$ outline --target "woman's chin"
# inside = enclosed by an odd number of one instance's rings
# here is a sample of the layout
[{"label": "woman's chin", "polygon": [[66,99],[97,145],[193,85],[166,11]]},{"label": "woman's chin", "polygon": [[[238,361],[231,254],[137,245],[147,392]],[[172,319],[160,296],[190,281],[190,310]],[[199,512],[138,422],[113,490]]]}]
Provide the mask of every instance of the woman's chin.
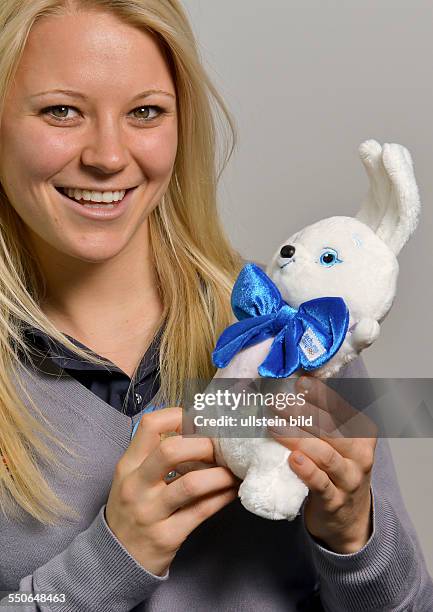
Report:
[{"label": "woman's chin", "polygon": [[60,257],[71,258],[89,263],[102,263],[111,260],[120,254],[128,246],[128,241],[122,240],[117,241],[111,237],[107,237],[107,239],[101,240],[94,244],[79,244],[72,241],[68,244],[65,242],[61,245],[52,245],[56,250]]},{"label": "woman's chin", "polygon": [[77,250],[71,255],[82,262],[93,263],[102,263],[110,260],[114,258],[119,255],[123,251],[122,247],[117,248],[113,248],[113,244],[104,249],[95,249]]}]

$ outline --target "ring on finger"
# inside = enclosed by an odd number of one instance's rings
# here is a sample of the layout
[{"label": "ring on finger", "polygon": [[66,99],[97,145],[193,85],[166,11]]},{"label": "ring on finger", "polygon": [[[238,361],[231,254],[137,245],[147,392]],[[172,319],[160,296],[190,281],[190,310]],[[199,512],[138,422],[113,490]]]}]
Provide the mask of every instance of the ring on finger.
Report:
[{"label": "ring on finger", "polygon": [[177,476],[178,475],[176,471],[177,470],[171,470],[164,478],[164,480],[171,480]]}]

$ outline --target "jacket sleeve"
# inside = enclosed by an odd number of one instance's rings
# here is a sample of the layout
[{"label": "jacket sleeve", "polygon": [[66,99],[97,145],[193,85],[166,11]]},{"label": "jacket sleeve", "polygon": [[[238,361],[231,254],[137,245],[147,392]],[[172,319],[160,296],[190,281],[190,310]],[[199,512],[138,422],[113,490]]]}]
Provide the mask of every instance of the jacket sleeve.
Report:
[{"label": "jacket sleeve", "polygon": [[[373,528],[371,537],[361,550],[351,554],[337,554],[323,547],[307,532],[312,550],[313,560],[319,575],[321,601],[326,612],[375,612],[379,611],[398,612],[427,612],[433,610],[433,582],[426,565],[416,532],[405,507],[399,487],[388,440],[379,437],[376,448],[375,460],[372,472]],[[359,358],[345,370],[344,377],[369,377],[362,362]]]},{"label": "jacket sleeve", "polygon": [[7,596],[0,603],[0,610],[35,612],[74,612],[78,611],[95,612],[106,610],[113,612],[126,612],[131,610],[139,603],[147,599],[161,583],[168,579],[169,569],[163,577],[154,575],[145,569],[134,559],[111,531],[105,519],[105,504],[87,530],[78,534],[67,548],[29,575],[21,579],[18,593],[35,595],[40,594],[64,594],[64,602],[57,603],[40,601],[23,605],[6,605]]}]

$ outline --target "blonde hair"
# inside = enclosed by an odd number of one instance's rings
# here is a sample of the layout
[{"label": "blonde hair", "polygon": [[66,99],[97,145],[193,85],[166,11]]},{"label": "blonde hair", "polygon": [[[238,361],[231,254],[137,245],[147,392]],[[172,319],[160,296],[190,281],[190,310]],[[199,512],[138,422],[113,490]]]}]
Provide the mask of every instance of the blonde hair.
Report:
[{"label": "blonde hair", "polygon": [[[180,3],[176,0],[2,0],[0,7],[0,117],[8,90],[18,65],[32,25],[39,18],[84,10],[109,11],[128,23],[155,35],[166,55],[175,81],[178,100],[178,151],[170,184],[162,200],[149,217],[151,248],[164,310],[157,332],[161,332],[159,402],[176,406],[185,379],[212,376],[215,371],[210,356],[218,336],[231,320],[230,293],[233,282],[242,265],[241,257],[229,244],[219,220],[216,203],[217,182],[235,146],[235,128],[227,108],[202,66],[193,33]],[[23,334],[24,326],[30,325],[44,331],[80,357],[102,365],[108,363],[77,347],[53,325],[40,308],[45,289],[44,280],[22,239],[23,223],[11,205],[4,190],[0,187],[0,451],[6,463],[0,461],[0,506],[4,514],[18,515],[16,504],[37,520],[46,524],[56,523],[61,515],[78,516],[51,489],[38,467],[39,460],[66,470],[53,448],[41,440],[42,435],[69,454],[76,455],[61,439],[29,395],[13,369],[20,364],[20,349],[31,359]]]}]

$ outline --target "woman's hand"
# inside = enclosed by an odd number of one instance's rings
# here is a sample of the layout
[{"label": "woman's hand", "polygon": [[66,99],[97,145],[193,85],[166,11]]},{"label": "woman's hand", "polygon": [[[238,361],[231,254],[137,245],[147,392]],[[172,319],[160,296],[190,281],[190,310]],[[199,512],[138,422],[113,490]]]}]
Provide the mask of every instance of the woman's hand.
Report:
[{"label": "woman's hand", "polygon": [[[334,552],[344,554],[356,552],[366,544],[372,532],[371,508],[372,504],[370,486],[372,469],[376,444],[376,426],[366,417],[356,411],[336,393],[318,379],[308,376],[298,380],[295,385],[298,392],[307,392],[308,402],[302,408],[297,410],[296,415],[313,415],[313,426],[297,429],[302,437],[282,437],[284,430],[270,430],[277,441],[292,451],[289,460],[290,467],[306,485],[310,490],[304,509],[304,520],[309,533]],[[362,421],[363,432],[369,431],[373,437],[360,438],[346,437],[348,421],[352,421],[351,427],[352,433],[361,429],[354,429],[355,420]],[[346,433],[344,437],[341,432],[346,428]]]},{"label": "woman's hand", "polygon": [[182,411],[180,407],[171,407],[143,415],[135,435],[126,451],[117,463],[105,513],[107,523],[115,535],[133,557],[147,570],[157,575],[164,575],[183,541],[198,525],[236,498],[240,481],[225,467],[212,467],[188,473],[167,483],[163,478],[179,464],[186,461],[201,461],[211,464],[215,463],[212,441],[208,438],[184,438],[180,435],[167,437],[161,441],[160,434],[175,431],[180,432]]}]

